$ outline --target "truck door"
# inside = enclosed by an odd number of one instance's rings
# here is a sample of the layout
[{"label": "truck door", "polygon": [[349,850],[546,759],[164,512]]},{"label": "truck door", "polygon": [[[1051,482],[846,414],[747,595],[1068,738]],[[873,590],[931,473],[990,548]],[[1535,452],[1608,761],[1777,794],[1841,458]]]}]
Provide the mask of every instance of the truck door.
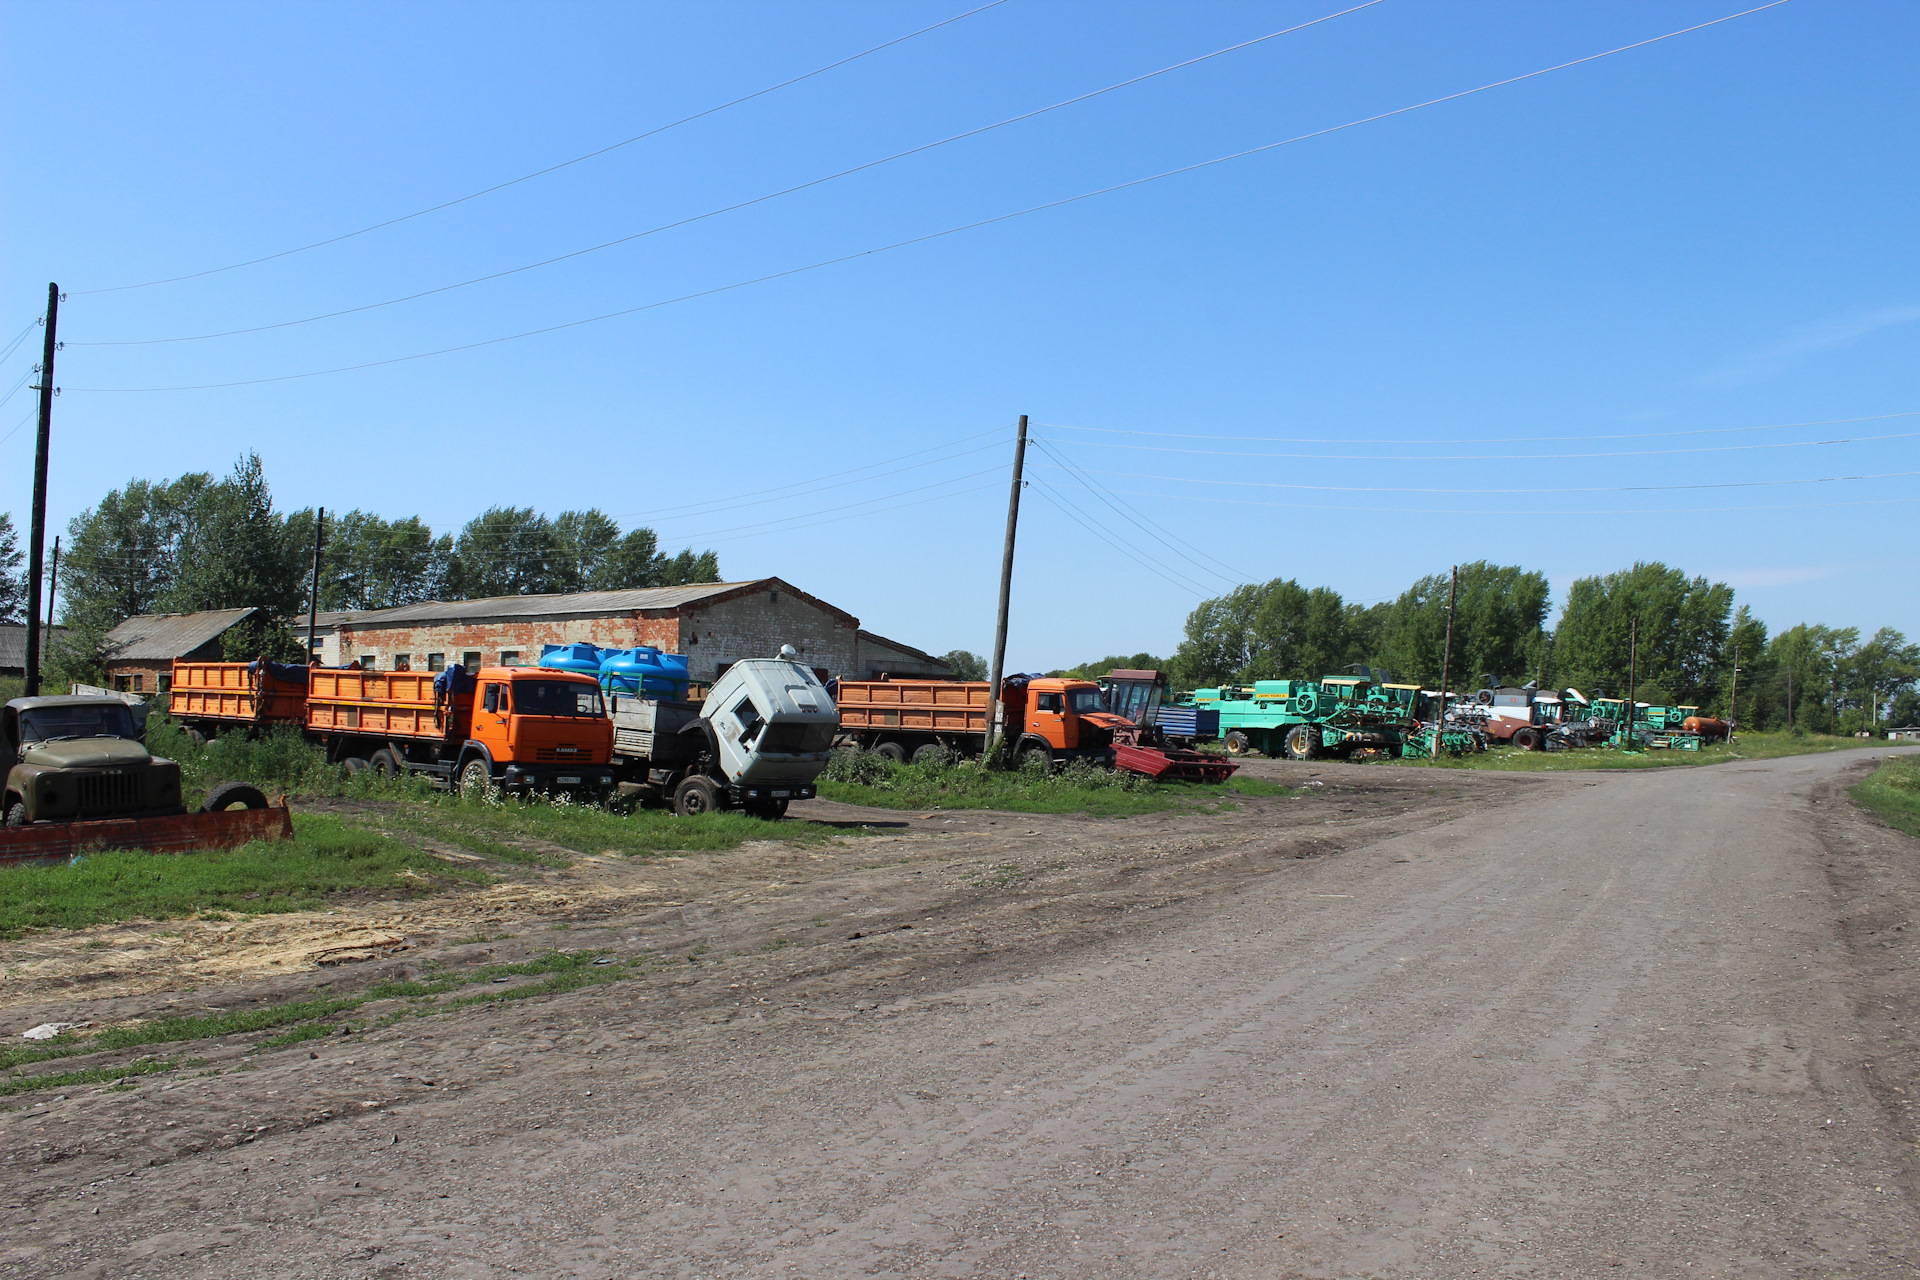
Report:
[{"label": "truck door", "polygon": [[1072,745],[1067,741],[1064,696],[1061,692],[1036,692],[1032,698],[1032,705],[1028,715],[1028,731],[1044,740],[1053,748],[1064,749]]},{"label": "truck door", "polygon": [[479,710],[473,716],[472,734],[474,738],[486,746],[496,763],[503,763],[513,759],[510,737],[510,722],[512,711],[511,686],[503,682],[487,682],[482,690]]}]

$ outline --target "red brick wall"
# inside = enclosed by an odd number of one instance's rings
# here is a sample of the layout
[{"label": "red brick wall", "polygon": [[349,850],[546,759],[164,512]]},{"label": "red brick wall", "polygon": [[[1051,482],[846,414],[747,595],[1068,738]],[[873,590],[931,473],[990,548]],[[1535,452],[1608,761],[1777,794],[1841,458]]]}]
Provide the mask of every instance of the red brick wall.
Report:
[{"label": "red brick wall", "polygon": [[[159,691],[162,683],[162,675],[170,679],[171,663],[122,662],[118,663],[110,662],[104,666],[107,675],[106,688],[121,689],[121,681],[126,679],[128,691],[141,693],[150,696]],[[132,683],[135,677],[139,680],[137,689]]]}]

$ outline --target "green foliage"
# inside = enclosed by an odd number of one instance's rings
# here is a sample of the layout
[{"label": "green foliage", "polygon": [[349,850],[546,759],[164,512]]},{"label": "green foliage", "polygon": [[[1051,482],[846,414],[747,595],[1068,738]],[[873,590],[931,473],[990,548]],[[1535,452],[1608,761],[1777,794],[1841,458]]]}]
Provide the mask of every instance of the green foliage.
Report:
[{"label": "green foliage", "polygon": [[11,513],[0,511],[0,624],[20,624],[24,622],[27,593],[27,584],[22,568],[25,554],[20,551]]},{"label": "green foliage", "polygon": [[1129,655],[1114,655],[1069,669],[1050,671],[1049,676],[1088,680],[1103,679],[1116,669],[1145,670],[1158,670],[1166,666],[1167,660],[1144,652]]},{"label": "green foliage", "polygon": [[427,780],[418,776],[396,779],[379,779],[370,770],[348,777],[292,725],[275,725],[255,737],[236,730],[197,747],[188,737],[183,727],[157,709],[149,717],[146,745],[154,755],[173,760],[181,765],[183,788],[189,803],[195,803],[211,786],[224,781],[249,782],[271,795],[278,793],[396,799],[422,796],[427,790]]},{"label": "green foliage", "polygon": [[1905,755],[1887,758],[1872,775],[1851,789],[1852,797],[1880,814],[1889,824],[1913,836],[1920,837],[1920,756]]},{"label": "green foliage", "polygon": [[1218,800],[1231,791],[1240,795],[1285,794],[1285,790],[1254,779],[1237,779],[1218,785],[1156,783],[1140,775],[1102,768],[1085,761],[1075,761],[1052,773],[1037,765],[1013,771],[988,771],[975,761],[896,764],[872,753],[840,752],[820,779],[821,796],[846,803],[893,809],[988,809],[1038,813],[1080,813],[1096,816],[1119,816],[1154,812]]},{"label": "green foliage", "polygon": [[1168,663],[1175,683],[1184,688],[1271,678],[1313,678],[1338,672],[1343,665],[1366,659],[1363,647],[1374,629],[1375,615],[1357,606],[1347,606],[1336,591],[1325,587],[1306,589],[1291,579],[1276,579],[1267,583],[1244,585],[1222,597],[1203,601],[1188,617],[1183,642]]},{"label": "green foliage", "polygon": [[1886,723],[1891,727],[1911,727],[1920,726],[1920,691],[1910,684],[1896,693],[1891,703]]},{"label": "green foliage", "polygon": [[303,548],[289,544],[285,521],[275,512],[259,456],[250,452],[238,461],[229,477],[214,484],[194,485],[192,497],[181,506],[175,544],[172,549],[172,580],[156,602],[162,611],[184,613],[207,610],[259,607],[275,618],[288,616],[306,597]]},{"label": "green foliage", "polygon": [[302,640],[287,628],[262,615],[257,615],[228,629],[221,637],[223,660],[230,662],[249,662],[263,657],[269,661],[287,663],[304,663],[307,658]]},{"label": "green foliage", "polygon": [[263,914],[312,909],[328,895],[352,891],[414,894],[447,880],[483,883],[491,879],[483,870],[450,865],[392,839],[322,814],[296,814],[293,841],[257,841],[239,849],[162,855],[145,852],[110,851],[87,855],[70,865],[17,867],[0,876],[0,937],[13,938],[27,928],[74,928],[134,918],[163,919],[211,911]]},{"label": "green foliage", "polygon": [[1682,702],[1705,705],[1711,702],[1725,676],[1725,648],[1730,630],[1732,591],[1725,583],[1713,583],[1654,561],[1603,577],[1579,578],[1570,589],[1565,610],[1554,635],[1555,681],[1580,687],[1591,695],[1598,687],[1615,696],[1625,696],[1629,678],[1633,620],[1638,619],[1637,675],[1640,685],[1660,687]]},{"label": "green foliage", "polygon": [[[327,517],[322,550],[320,608],[328,610],[369,610],[389,608],[444,596],[453,543],[451,536],[434,537],[432,530],[416,516],[393,521],[356,509]],[[288,544],[302,556],[302,564],[310,566],[314,513],[306,509],[288,515]]]},{"label": "green foliage", "polygon": [[951,668],[953,679],[968,681],[984,681],[990,676],[989,664],[986,658],[963,649],[955,649],[945,654],[942,660]]},{"label": "green foliage", "polygon": [[[1488,673],[1498,682],[1520,684],[1532,679],[1545,664],[1550,642],[1545,627],[1550,591],[1545,575],[1515,566],[1495,565],[1483,560],[1460,566],[1454,618],[1450,681],[1454,688],[1469,687]],[[1388,607],[1376,653],[1381,662],[1402,680],[1437,685],[1445,657],[1449,592],[1453,590],[1450,572],[1421,578]]]},{"label": "green foliage", "polygon": [[719,581],[719,566],[715,552],[694,553],[690,548],[670,558],[658,552],[656,535],[651,529],[639,528],[622,535],[612,519],[597,509],[564,512],[553,520],[530,509],[494,507],[468,523],[455,542],[447,586],[453,598],[462,598],[635,588]]}]

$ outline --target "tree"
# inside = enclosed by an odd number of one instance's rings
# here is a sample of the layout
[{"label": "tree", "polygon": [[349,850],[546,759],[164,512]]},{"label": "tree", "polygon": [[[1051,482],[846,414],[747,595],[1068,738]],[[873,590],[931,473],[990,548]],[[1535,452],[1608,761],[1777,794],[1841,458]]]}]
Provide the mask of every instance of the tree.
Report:
[{"label": "tree", "polygon": [[1857,628],[1832,629],[1823,625],[1802,623],[1777,634],[1768,643],[1767,658],[1770,671],[1764,690],[1767,724],[1830,732],[1839,728],[1837,663],[1850,657],[1858,641]]},{"label": "tree", "polygon": [[[1486,674],[1517,684],[1544,674],[1549,639],[1544,629],[1551,591],[1545,575],[1515,566],[1495,565],[1483,560],[1460,566],[1455,604],[1450,682],[1458,688]],[[1383,664],[1405,680],[1427,683],[1439,681],[1445,652],[1448,598],[1453,589],[1451,574],[1435,574],[1418,580],[1386,610],[1379,644],[1374,649]]]},{"label": "tree", "polygon": [[1086,680],[1097,680],[1105,677],[1115,669],[1142,670],[1158,670],[1166,665],[1166,661],[1149,653],[1142,652],[1131,655],[1113,655],[1075,667],[1049,672],[1049,676]]},{"label": "tree", "polygon": [[173,582],[183,502],[212,482],[210,476],[199,474],[160,484],[131,479],[124,489],[111,491],[95,506],[74,517],[68,525],[68,542],[61,565],[61,617],[72,626],[108,630],[126,618],[154,612]]},{"label": "tree", "polygon": [[621,539],[619,528],[612,518],[595,507],[582,511],[564,511],[553,522],[553,552],[545,591],[562,593],[601,589],[602,571]]},{"label": "tree", "polygon": [[1904,690],[1911,689],[1920,677],[1920,645],[1908,643],[1903,633],[1891,627],[1883,627],[1852,655],[1850,683],[1855,691],[1858,704],[1865,712],[1865,727],[1871,730],[1881,725],[1883,710]]},{"label": "tree", "polygon": [[977,681],[986,680],[990,674],[987,660],[981,656],[963,649],[955,649],[944,655],[942,660],[950,667],[954,680]]},{"label": "tree", "polygon": [[1685,702],[1704,705],[1711,701],[1725,675],[1725,652],[1732,602],[1732,588],[1652,562],[1601,577],[1578,579],[1569,590],[1566,606],[1552,640],[1557,679],[1592,692],[1598,687],[1623,696],[1627,692],[1634,620],[1638,620],[1638,679]]},{"label": "tree", "polygon": [[156,602],[163,611],[181,613],[260,606],[276,617],[289,616],[306,598],[305,548],[290,546],[285,520],[276,513],[258,454],[248,453],[237,462],[229,478],[213,484],[196,483],[173,499],[179,517],[173,554],[173,578]]},{"label": "tree", "polygon": [[547,589],[551,563],[557,551],[553,522],[531,509],[492,507],[465,524],[455,544],[449,585],[455,598],[468,599],[545,593]]},{"label": "tree", "polygon": [[648,585],[669,586],[721,582],[716,552],[710,550],[696,554],[689,547],[672,558],[661,562],[656,571],[656,581]]},{"label": "tree", "polygon": [[1886,722],[1890,728],[1906,728],[1920,726],[1920,692],[1911,684],[1894,695]]},{"label": "tree", "polygon": [[0,623],[16,624],[23,623],[28,588],[24,576],[20,571],[25,557],[17,547],[17,538],[10,513],[0,512]]},{"label": "tree", "polygon": [[1167,665],[1175,681],[1185,688],[1276,678],[1317,679],[1365,656],[1354,630],[1356,621],[1337,592],[1325,587],[1305,589],[1292,579],[1276,579],[1266,583],[1244,585],[1222,597],[1202,601],[1187,618],[1185,639]]},{"label": "tree", "polygon": [[[1739,706],[1718,698],[1709,708],[1716,714],[1730,717],[1743,727],[1758,731],[1782,722],[1770,713],[1768,694],[1774,681],[1773,662],[1769,655],[1769,637],[1765,623],[1754,617],[1747,606],[1742,605],[1735,612],[1727,643],[1728,686],[1725,697],[1738,696]],[[1736,663],[1740,669],[1736,691],[1732,669]]]}]

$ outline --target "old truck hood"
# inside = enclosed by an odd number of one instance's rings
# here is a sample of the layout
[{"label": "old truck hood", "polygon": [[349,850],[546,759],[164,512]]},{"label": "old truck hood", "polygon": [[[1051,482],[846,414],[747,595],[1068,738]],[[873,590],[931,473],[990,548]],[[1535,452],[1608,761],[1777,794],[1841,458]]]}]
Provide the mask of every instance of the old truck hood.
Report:
[{"label": "old truck hood", "polygon": [[22,756],[23,763],[44,768],[98,768],[143,765],[151,760],[150,754],[142,744],[127,739],[100,737],[37,743],[27,747]]}]

